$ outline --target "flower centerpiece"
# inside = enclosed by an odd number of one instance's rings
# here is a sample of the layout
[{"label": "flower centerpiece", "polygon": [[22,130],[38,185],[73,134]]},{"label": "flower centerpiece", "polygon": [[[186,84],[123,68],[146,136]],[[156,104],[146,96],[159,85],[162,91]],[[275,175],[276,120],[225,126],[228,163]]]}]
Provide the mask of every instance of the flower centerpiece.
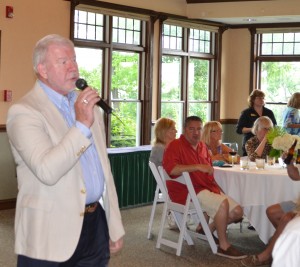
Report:
[{"label": "flower centerpiece", "polygon": [[300,137],[297,135],[292,135],[287,133],[282,127],[276,126],[268,132],[266,138],[267,136],[268,143],[272,144],[272,148],[269,154],[270,156],[275,157],[278,159],[281,155],[282,153],[288,151],[289,149],[293,144],[296,139],[297,139],[297,144],[295,150],[300,149]]}]

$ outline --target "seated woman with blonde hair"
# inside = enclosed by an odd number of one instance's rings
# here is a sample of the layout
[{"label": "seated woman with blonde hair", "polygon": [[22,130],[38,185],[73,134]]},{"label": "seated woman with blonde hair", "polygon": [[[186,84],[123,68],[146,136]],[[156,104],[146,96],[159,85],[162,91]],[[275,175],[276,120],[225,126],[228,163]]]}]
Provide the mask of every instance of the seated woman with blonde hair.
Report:
[{"label": "seated woman with blonde hair", "polygon": [[246,142],[245,147],[248,156],[251,161],[255,161],[256,157],[257,158],[265,159],[267,155],[268,155],[272,148],[271,144],[268,143],[266,135],[273,127],[273,123],[271,119],[269,117],[265,116],[261,116],[255,121],[253,126],[252,129],[252,133],[255,135]]},{"label": "seated woman with blonde hair", "polygon": [[154,128],[154,138],[152,142],[152,148],[149,160],[155,164],[156,166],[160,166],[162,165],[162,161],[165,148],[168,144],[176,138],[176,135],[177,131],[175,125],[176,124],[174,120],[167,118],[162,117],[156,121]]},{"label": "seated woman with blonde hair", "polygon": [[216,121],[212,121],[205,123],[202,134],[201,139],[206,145],[208,149],[211,154],[211,157],[213,161],[224,161],[229,162],[229,160],[228,153],[232,151],[229,147],[222,143],[222,132],[223,134],[221,122]]},{"label": "seated woman with blonde hair", "polygon": [[[154,137],[152,141],[152,149],[150,155],[149,161],[154,163],[157,166],[155,167],[162,166],[162,162],[165,149],[169,143],[175,139],[177,131],[175,126],[176,124],[174,120],[167,118],[163,117],[159,119],[155,122],[154,129]],[[178,229],[177,225],[170,211],[168,211],[168,220],[169,228],[172,229]]]}]

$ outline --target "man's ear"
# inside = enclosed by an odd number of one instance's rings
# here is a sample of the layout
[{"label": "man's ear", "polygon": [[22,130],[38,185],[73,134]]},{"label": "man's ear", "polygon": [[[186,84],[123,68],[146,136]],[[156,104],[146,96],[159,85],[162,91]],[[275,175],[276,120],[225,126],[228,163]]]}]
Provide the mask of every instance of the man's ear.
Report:
[{"label": "man's ear", "polygon": [[47,70],[45,64],[38,64],[37,69],[39,74],[42,78],[47,79]]}]

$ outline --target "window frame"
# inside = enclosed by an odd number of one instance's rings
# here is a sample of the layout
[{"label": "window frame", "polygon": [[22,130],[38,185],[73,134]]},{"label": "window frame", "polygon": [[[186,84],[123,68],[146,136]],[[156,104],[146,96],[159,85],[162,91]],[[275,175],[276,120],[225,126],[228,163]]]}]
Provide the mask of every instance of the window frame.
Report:
[{"label": "window frame", "polygon": [[[111,3],[98,1],[91,2],[90,0],[78,0],[76,1],[71,1],[70,38],[74,42],[77,47],[84,47],[97,48],[100,43],[106,53],[103,52],[103,61],[110,54],[106,51],[111,51],[111,45],[105,41],[97,42],[84,41],[80,40],[75,41],[73,36],[74,30],[74,11],[77,6],[83,6],[92,10],[108,10],[120,14],[125,14],[139,16],[147,16],[149,20],[146,26],[147,33],[145,39],[145,44],[147,47],[142,68],[144,72],[142,88],[141,93],[141,123],[140,145],[148,145],[152,139],[153,123],[152,119],[160,118],[160,79],[155,76],[160,74],[160,63],[157,67],[157,71],[153,69],[153,58],[156,47],[159,62],[161,55],[161,20],[168,19],[177,20],[192,24],[210,28],[214,27],[217,31],[215,42],[215,52],[217,56],[213,69],[215,74],[213,86],[213,91],[211,98],[213,102],[211,116],[215,120],[220,120],[220,70],[221,66],[219,57],[221,52],[222,34],[226,28],[220,23],[199,21],[176,15],[158,12],[151,10]],[[111,66],[103,66],[102,89],[106,84],[110,84]],[[105,119],[106,133],[110,133],[109,122],[109,118],[105,115]],[[102,90],[102,98],[108,99],[109,94]],[[153,82],[155,82],[156,94],[152,94]],[[152,96],[157,96],[157,102],[152,103]],[[126,49],[126,45],[119,45],[119,49]],[[157,20],[159,24],[158,31],[158,40],[156,39],[157,35]],[[105,37],[111,36],[111,33],[106,32]],[[109,145],[108,134],[106,134],[107,143]],[[154,40],[158,42],[154,44]],[[187,115],[185,113],[183,117]],[[154,108],[157,110],[152,110]]]},{"label": "window frame", "polygon": [[[161,51],[160,58],[164,56],[176,56],[181,58],[181,64],[182,68],[181,75],[181,89],[180,93],[181,97],[178,101],[170,100],[162,100],[161,96],[162,92],[162,79],[159,79],[158,94],[157,98],[158,104],[158,117],[161,117],[161,109],[162,103],[174,103],[183,104],[182,123],[188,115],[194,115],[188,113],[189,105],[195,103],[210,104],[210,118],[200,118],[204,120],[219,120],[220,116],[219,97],[219,91],[218,89],[220,85],[218,82],[220,73],[219,68],[219,57],[218,59],[220,43],[219,42],[221,38],[220,30],[217,32],[211,32],[210,53],[205,53],[190,51],[189,49],[190,41],[189,43],[190,30],[195,28],[183,27],[182,34],[183,37],[182,50],[163,48],[163,30],[164,24],[168,24],[168,20],[166,21],[163,17],[160,21],[160,47]],[[209,60],[209,69],[208,96],[208,100],[192,100],[188,99],[189,82],[188,79],[189,63],[191,58],[205,60]],[[162,59],[159,68],[159,77],[162,77]],[[176,24],[173,19],[171,24],[176,25]],[[181,25],[181,21],[178,21],[178,25]],[[179,129],[180,125],[178,125]]]},{"label": "window frame", "polygon": [[[262,62],[300,62],[300,55],[260,55],[260,52],[262,48],[261,40],[262,38],[262,33],[257,33],[255,29],[251,31],[252,42],[253,52],[252,51],[253,58],[252,62],[253,84],[255,86],[250,86],[250,91],[253,89],[257,88],[261,88],[261,68]],[[278,104],[286,104],[286,102],[273,102],[271,103]]]},{"label": "window frame", "polygon": [[[103,24],[103,34],[104,38],[103,41],[95,41],[83,39],[78,39],[74,38],[74,19],[75,10],[78,9],[77,4],[72,6],[71,19],[71,29],[70,31],[71,39],[74,43],[75,47],[80,47],[98,49],[102,49],[102,66],[101,97],[106,100],[109,105],[115,102],[126,102],[131,103],[135,100],[130,99],[126,100],[115,100],[110,97],[111,88],[112,62],[112,55],[113,51],[129,52],[138,53],[140,58],[139,63],[138,85],[139,91],[137,100],[135,101],[140,107],[139,121],[140,129],[138,134],[137,132],[138,142],[139,145],[149,144],[149,142],[151,131],[151,119],[149,117],[151,106],[149,103],[150,93],[148,82],[146,80],[147,75],[146,72],[147,66],[151,66],[152,64],[150,60],[152,58],[151,53],[153,52],[149,49],[150,41],[149,37],[151,29],[151,19],[141,21],[141,31],[142,33],[140,37],[141,40],[139,45],[135,45],[123,43],[116,43],[112,41],[113,35],[113,16],[121,16],[122,12],[115,15],[111,15],[99,12],[99,13],[103,14],[104,19]],[[104,114],[106,133],[106,142],[108,148],[111,143],[111,115]],[[95,8],[92,12],[98,12]],[[83,10],[88,11],[84,7]],[[124,17],[126,17],[126,13],[124,13]]]},{"label": "window frame", "polygon": [[[251,63],[251,74],[249,93],[254,89],[262,89],[262,76],[261,78],[262,70],[262,64],[269,62],[300,62],[300,55],[290,54],[280,54],[282,55],[277,54],[273,55],[265,54],[261,54],[260,51],[262,51],[262,33],[286,33],[293,30],[290,28],[275,27],[271,28],[264,30],[265,29],[249,28],[251,35],[252,56]],[[283,101],[280,99],[272,102],[267,100],[265,103],[267,107],[270,105],[280,106],[281,108],[285,108],[287,104],[287,100]],[[280,120],[276,121],[280,124]]]}]

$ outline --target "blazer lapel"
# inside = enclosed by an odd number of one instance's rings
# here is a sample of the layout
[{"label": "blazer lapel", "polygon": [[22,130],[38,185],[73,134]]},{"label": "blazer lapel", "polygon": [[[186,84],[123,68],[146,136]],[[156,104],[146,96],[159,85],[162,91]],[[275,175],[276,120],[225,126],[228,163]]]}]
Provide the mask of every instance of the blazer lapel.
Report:
[{"label": "blazer lapel", "polygon": [[38,84],[37,81],[33,89],[33,94],[34,100],[37,106],[36,106],[39,110],[41,114],[47,118],[47,124],[53,128],[54,129],[59,129],[58,133],[62,136],[64,136],[67,131],[69,130],[67,124],[64,119],[63,117],[55,105],[51,102],[46,94],[43,90]]}]

